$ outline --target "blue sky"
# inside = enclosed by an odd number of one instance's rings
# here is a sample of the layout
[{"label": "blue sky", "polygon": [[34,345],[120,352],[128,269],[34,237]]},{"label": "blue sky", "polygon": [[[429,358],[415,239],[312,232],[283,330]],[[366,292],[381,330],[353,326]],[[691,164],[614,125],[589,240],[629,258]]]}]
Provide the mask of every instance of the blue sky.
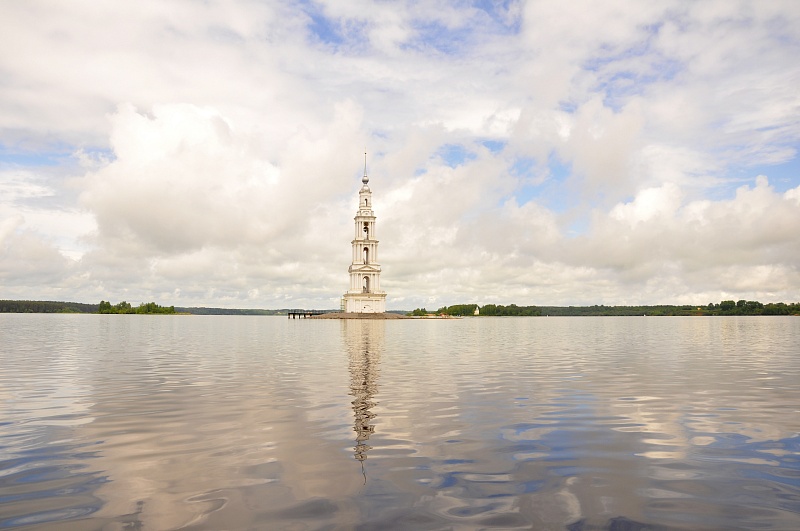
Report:
[{"label": "blue sky", "polygon": [[348,285],[351,227],[366,147],[389,308],[408,309],[458,303],[575,304],[703,304],[725,300],[800,301],[800,164],[797,153],[800,142],[800,14],[792,1],[744,2],[523,1],[307,2],[138,2],[124,8],[102,3],[5,2],[1,6],[0,92],[0,298],[94,301],[105,300],[206,306],[335,308]]}]

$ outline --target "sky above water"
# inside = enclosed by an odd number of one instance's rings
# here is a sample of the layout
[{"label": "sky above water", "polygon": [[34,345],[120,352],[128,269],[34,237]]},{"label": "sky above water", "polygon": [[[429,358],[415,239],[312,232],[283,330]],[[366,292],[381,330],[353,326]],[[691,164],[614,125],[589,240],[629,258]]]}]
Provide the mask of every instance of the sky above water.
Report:
[{"label": "sky above water", "polygon": [[434,308],[457,303],[541,305],[636,304],[703,304],[725,300],[800,301],[800,5],[794,1],[472,1],[126,2],[0,2],[0,299],[155,302],[168,305],[255,308],[336,308],[347,287],[353,227],[365,151],[377,222],[382,285],[390,309]]}]

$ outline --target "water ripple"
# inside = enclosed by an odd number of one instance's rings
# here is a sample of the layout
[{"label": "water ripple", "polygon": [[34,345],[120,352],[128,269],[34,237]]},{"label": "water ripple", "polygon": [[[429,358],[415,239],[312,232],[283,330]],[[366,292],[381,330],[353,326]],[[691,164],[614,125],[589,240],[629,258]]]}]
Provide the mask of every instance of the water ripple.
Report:
[{"label": "water ripple", "polygon": [[370,529],[653,529],[800,528],[800,321],[796,318],[486,318],[440,321],[298,321],[259,317],[2,315],[0,325],[0,528],[151,529],[353,528]]}]

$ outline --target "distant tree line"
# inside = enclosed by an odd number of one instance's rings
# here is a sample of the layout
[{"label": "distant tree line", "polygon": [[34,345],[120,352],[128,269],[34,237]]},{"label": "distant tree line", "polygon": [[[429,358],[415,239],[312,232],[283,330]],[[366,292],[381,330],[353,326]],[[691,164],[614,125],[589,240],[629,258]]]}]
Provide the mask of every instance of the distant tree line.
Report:
[{"label": "distant tree line", "polygon": [[501,305],[487,304],[480,308],[480,314],[487,316],[537,316],[541,315],[541,308],[534,306],[518,306],[514,304],[511,304],[507,306]]},{"label": "distant tree line", "polygon": [[153,302],[143,303],[134,308],[130,303],[123,301],[115,305],[111,305],[111,303],[106,301],[101,301],[98,308],[98,313],[103,314],[176,314],[174,306],[164,307]]},{"label": "distant tree line", "polygon": [[[639,315],[662,316],[715,315],[800,315],[800,303],[763,303],[756,301],[738,300],[726,300],[719,303],[710,303],[704,306],[691,305],[589,306],[527,306],[487,304],[479,308],[479,316],[535,316],[539,315],[560,316],[634,316]],[[115,305],[105,301],[99,304],[89,304],[72,302],[0,300],[0,313],[115,313],[138,314],[168,314],[181,313],[199,315],[287,315],[288,309],[274,310],[189,307],[163,307],[151,302],[134,307],[125,301]],[[433,313],[454,316],[473,316],[478,304],[458,304],[439,308],[435,313],[419,307],[408,314],[414,316],[424,316]]]},{"label": "distant tree line", "polygon": [[98,313],[107,314],[111,313],[132,314],[172,314],[177,313],[199,315],[286,315],[289,311],[285,309],[277,310],[217,308],[194,307],[163,307],[151,302],[142,304],[138,308],[125,301],[113,306],[110,302],[103,301],[99,304],[90,304],[70,302],[40,301],[0,300],[0,313]]},{"label": "distant tree line", "polygon": [[608,306],[600,305],[580,307],[559,307],[541,306],[542,315],[560,316],[634,316],[638,315],[659,316],[686,316],[709,315],[800,315],[800,303],[773,303],[763,304],[757,301],[741,300],[737,302],[731,301],[723,301],[702,306],[694,305],[652,305],[630,306]]},{"label": "distant tree line", "polygon": [[474,315],[475,310],[478,306],[475,304],[460,304],[451,306],[442,307],[437,310],[436,314],[455,316],[465,316]]},{"label": "distant tree line", "polygon": [[553,316],[641,316],[645,315],[652,316],[679,316],[702,315],[702,311],[695,305],[655,305],[621,306],[592,305],[594,306],[570,306],[566,307],[546,306],[541,307],[542,315]]},{"label": "distant tree line", "polygon": [[800,314],[800,303],[793,303],[787,304],[782,302],[763,304],[757,301],[752,301],[740,300],[735,302],[731,300],[726,300],[716,304],[710,303],[706,308],[707,313],[721,315],[796,315]]},{"label": "distant tree line", "polygon": [[[643,315],[654,316],[738,315],[800,315],[800,303],[772,303],[764,304],[760,302],[743,300],[735,301],[729,300],[703,306],[691,305],[650,305],[628,306],[607,306],[603,305],[562,307],[556,306],[519,306],[512,304],[507,306],[490,304],[479,307],[479,316],[639,316]],[[473,316],[478,305],[474,304],[458,304],[439,308],[436,312],[430,312],[423,308],[418,308],[407,314],[413,316],[423,316],[433,313],[454,316]]]},{"label": "distant tree line", "polygon": [[69,302],[45,301],[28,301],[6,300],[0,300],[0,313],[97,313],[98,309],[98,304],[89,304]]},{"label": "distant tree line", "polygon": [[[541,311],[539,307],[533,306],[519,306],[512,304],[507,306],[501,305],[488,304],[480,307],[479,314],[483,316],[536,316],[541,315]],[[435,312],[429,312],[424,308],[418,308],[407,314],[414,316],[424,316],[430,313],[435,313],[439,315],[460,316],[471,316],[475,314],[475,310],[478,308],[478,304],[457,304],[459,305],[445,306],[440,308]]]},{"label": "distant tree line", "polygon": [[288,310],[273,310],[251,309],[235,309],[217,308],[195,307],[178,307],[175,312],[197,315],[287,315]]}]

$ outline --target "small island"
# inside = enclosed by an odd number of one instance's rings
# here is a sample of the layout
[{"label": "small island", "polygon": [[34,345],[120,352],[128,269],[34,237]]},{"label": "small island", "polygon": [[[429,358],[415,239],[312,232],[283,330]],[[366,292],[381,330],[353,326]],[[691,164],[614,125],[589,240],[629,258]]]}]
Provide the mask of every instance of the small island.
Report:
[{"label": "small island", "polygon": [[137,307],[133,307],[130,303],[123,301],[115,305],[111,305],[111,303],[106,301],[101,301],[99,305],[97,313],[104,314],[176,314],[174,306],[164,307],[152,302],[146,303],[142,303]]}]

